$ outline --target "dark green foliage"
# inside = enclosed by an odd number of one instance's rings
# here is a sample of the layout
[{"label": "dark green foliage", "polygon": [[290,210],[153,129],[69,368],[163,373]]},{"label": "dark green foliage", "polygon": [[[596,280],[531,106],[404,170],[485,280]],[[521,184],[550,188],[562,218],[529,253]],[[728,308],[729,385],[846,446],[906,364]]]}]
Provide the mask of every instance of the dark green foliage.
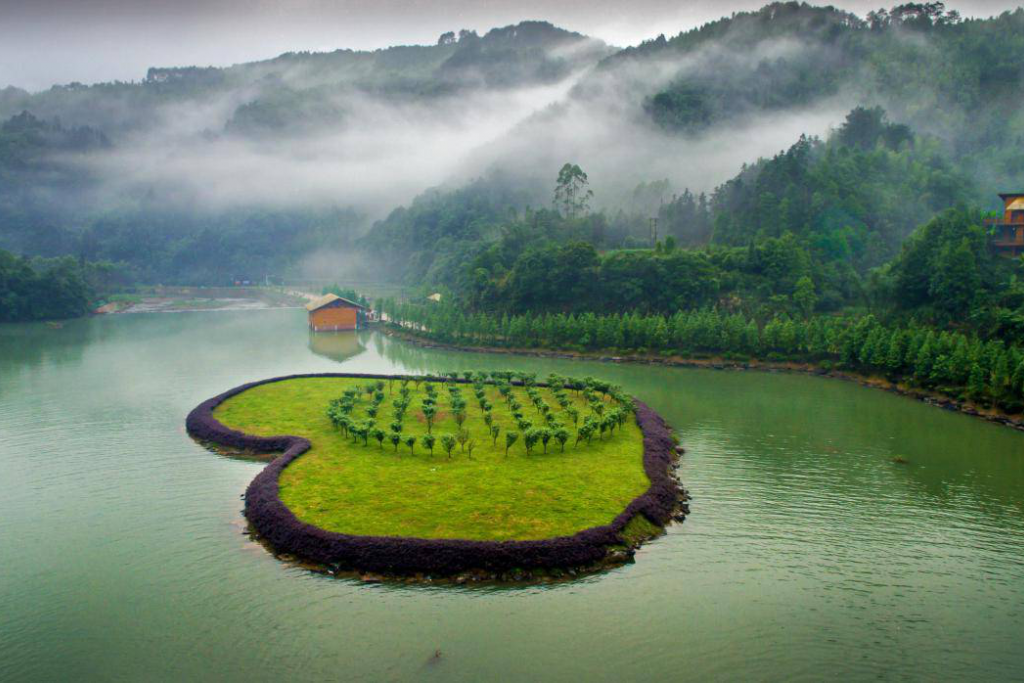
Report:
[{"label": "dark green foliage", "polygon": [[[515,313],[626,310],[663,313],[706,306],[727,298],[802,315],[864,303],[865,275],[897,254],[902,241],[928,216],[978,195],[971,183],[949,164],[937,141],[915,139],[906,127],[889,123],[881,109],[856,108],[829,142],[804,137],[782,154],[749,167],[717,189],[710,200],[684,192],[659,207],[660,224],[673,240],[656,249],[615,249],[650,227],[620,215],[610,222],[603,213],[573,220],[547,210],[510,215],[489,200],[496,181],[481,181],[457,192],[423,198],[376,226],[366,240],[388,258],[405,252],[413,241],[426,251],[412,255],[406,264],[409,281],[432,281],[473,310]],[[665,188],[656,183],[636,187],[637,206],[650,204],[648,195],[663,196]],[[676,238],[682,243],[711,242],[701,251],[675,248]],[[472,211],[482,201],[487,213]],[[437,222],[441,215],[452,217],[452,222]]]},{"label": "dark green foliage", "polygon": [[332,294],[340,297],[360,304],[368,308],[372,307],[369,301],[364,295],[358,293],[355,289],[349,288],[343,288],[336,283],[325,287],[321,291],[321,295]]},{"label": "dark green foliage", "polygon": [[965,174],[952,168],[934,142],[901,140],[898,148],[887,147],[881,132],[869,148],[864,146],[876,133],[851,132],[851,121],[860,118],[855,109],[834,138],[827,143],[804,137],[788,150],[769,160],[762,160],[716,190],[710,204],[715,243],[741,245],[792,232],[821,263],[848,263],[861,271],[880,264],[897,253],[900,244],[925,216],[976,197],[978,192]]},{"label": "dark green foliage", "polygon": [[654,121],[664,127],[676,130],[692,132],[707,126],[712,121],[713,115],[712,107],[709,102],[710,96],[704,89],[685,83],[670,91],[660,92],[647,100],[645,108]]},{"label": "dark green foliage", "polygon": [[[804,361],[840,366],[859,372],[876,373],[956,396],[968,396],[982,402],[995,403],[1008,410],[1019,410],[1024,404],[1024,348],[962,332],[940,331],[919,325],[883,325],[873,315],[797,317],[776,314],[762,323],[738,313],[729,314],[712,309],[676,313],[670,316],[629,314],[594,315],[532,314],[494,319],[484,314],[468,317],[450,308],[401,305],[386,309],[396,323],[419,325],[423,335],[444,342],[518,348],[568,348],[616,353],[678,354],[685,357],[720,356],[740,360],[757,358]],[[600,400],[591,400],[591,413],[579,424],[579,414],[565,413],[578,425],[576,443],[602,435],[621,424],[622,414],[608,411]],[[561,441],[560,426],[536,428],[525,419],[519,425],[528,453],[546,436]],[[506,431],[506,447],[515,443],[520,434]]]},{"label": "dark green foliage", "polygon": [[0,322],[10,322],[57,319],[77,317],[88,312],[95,296],[95,288],[88,282],[96,267],[92,264],[82,264],[70,257],[51,259],[28,259],[0,250]]},{"label": "dark green foliage", "polygon": [[904,246],[901,254],[891,266],[893,285],[892,299],[896,307],[903,310],[921,309],[928,317],[942,324],[965,320],[975,312],[975,303],[991,300],[991,295],[1007,285],[997,279],[1007,264],[992,254],[979,214],[962,209],[946,211],[922,226]]}]

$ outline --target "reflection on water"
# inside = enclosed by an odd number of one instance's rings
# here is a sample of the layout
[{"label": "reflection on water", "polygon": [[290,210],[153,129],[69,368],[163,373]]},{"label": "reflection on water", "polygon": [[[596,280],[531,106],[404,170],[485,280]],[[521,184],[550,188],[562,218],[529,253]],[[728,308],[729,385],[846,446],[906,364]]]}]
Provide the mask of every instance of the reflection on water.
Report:
[{"label": "reflection on water", "polygon": [[[74,321],[57,330],[41,324],[0,327],[0,680],[219,679],[258,680],[293,677],[356,680],[621,680],[866,678],[1004,680],[1020,678],[1024,662],[1024,435],[853,384],[801,376],[616,365],[424,350],[367,331],[309,336],[301,309],[246,312],[119,316]],[[434,372],[505,368],[600,376],[622,384],[667,416],[688,448],[679,469],[695,498],[689,520],[639,552],[637,564],[572,583],[541,587],[478,590],[370,585],[316,575],[275,560],[245,536],[239,496],[263,463],[216,457],[186,437],[183,416],[199,401],[244,381],[297,372]]]},{"label": "reflection on water", "polygon": [[366,332],[347,331],[315,332],[310,329],[309,334],[309,348],[313,353],[338,362],[344,361],[354,357],[366,350],[361,342],[360,335],[366,336]]}]

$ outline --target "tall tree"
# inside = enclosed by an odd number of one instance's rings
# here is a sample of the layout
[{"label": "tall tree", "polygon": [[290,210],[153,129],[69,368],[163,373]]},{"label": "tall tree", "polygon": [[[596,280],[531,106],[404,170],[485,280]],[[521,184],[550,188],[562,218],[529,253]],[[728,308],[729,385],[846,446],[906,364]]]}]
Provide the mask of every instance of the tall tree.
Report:
[{"label": "tall tree", "polygon": [[577,164],[567,163],[560,170],[557,178],[554,196],[554,204],[566,217],[573,219],[580,215],[585,215],[589,210],[589,201],[593,196],[593,192],[589,187],[588,175]]}]

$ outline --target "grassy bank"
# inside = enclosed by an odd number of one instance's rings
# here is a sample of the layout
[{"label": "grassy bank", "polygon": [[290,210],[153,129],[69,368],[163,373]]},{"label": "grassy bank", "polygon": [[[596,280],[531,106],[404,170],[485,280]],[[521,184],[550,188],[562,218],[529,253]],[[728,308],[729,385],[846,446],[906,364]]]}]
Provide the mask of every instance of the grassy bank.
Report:
[{"label": "grassy bank", "polygon": [[[570,418],[561,418],[573,434],[563,450],[555,438],[527,454],[522,434],[505,455],[505,432],[518,429],[504,398],[495,385],[486,385],[485,397],[493,406],[493,423],[500,429],[496,443],[488,432],[479,403],[467,386],[466,420],[462,426],[474,444],[471,455],[465,446],[456,445],[449,458],[441,444],[441,436],[460,431],[442,386],[438,392],[438,411],[430,430],[438,441],[431,454],[422,441],[429,428],[420,403],[426,395],[426,384],[408,384],[411,402],[403,421],[402,438],[416,437],[415,448],[369,439],[367,443],[344,435],[327,415],[328,404],[347,389],[366,387],[368,381],[348,378],[303,378],[258,386],[226,401],[215,410],[215,417],[230,428],[257,435],[293,434],[309,438],[313,447],[285,470],[280,479],[280,499],[303,521],[327,530],[351,534],[485,540],[527,540],[569,535],[586,528],[607,524],[650,485],[642,466],[643,445],[640,432],[632,418],[611,433],[574,446],[575,434]],[[399,398],[399,382],[387,386],[375,422],[385,431],[396,415],[393,400]],[[525,418],[540,426],[544,419],[521,386],[511,389]],[[591,410],[582,396],[569,391],[570,407],[585,415]],[[352,416],[365,419],[371,400],[359,399]],[[539,394],[554,410],[560,410],[551,390],[540,387]]]},{"label": "grassy bank", "polygon": [[675,354],[641,354],[618,350],[591,351],[481,346],[446,343],[423,337],[406,328],[395,325],[389,325],[383,329],[388,334],[410,343],[429,348],[439,348],[476,353],[501,354],[609,362],[638,363],[681,367],[803,373],[855,382],[861,385],[883,390],[1024,431],[1024,417],[1019,413],[1012,413],[994,406],[968,400],[963,397],[889,378],[879,374],[863,372],[848,368],[839,368],[831,362],[822,363],[802,359],[770,360],[753,357],[726,357],[710,354],[687,356]]}]

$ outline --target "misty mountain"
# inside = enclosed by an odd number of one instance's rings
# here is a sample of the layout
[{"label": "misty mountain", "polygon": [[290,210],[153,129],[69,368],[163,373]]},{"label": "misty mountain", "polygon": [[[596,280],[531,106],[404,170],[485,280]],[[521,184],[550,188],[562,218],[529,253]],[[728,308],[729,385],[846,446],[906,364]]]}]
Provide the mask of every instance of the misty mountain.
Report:
[{"label": "misty mountain", "polygon": [[[45,174],[4,163],[6,187],[0,190],[0,246],[31,254],[88,253],[92,259],[130,260],[139,273],[166,281],[220,281],[233,275],[295,272],[341,248],[334,267],[351,267],[350,252],[358,237],[377,221],[360,244],[406,282],[458,282],[466,248],[485,249],[526,219],[542,233],[560,230],[608,248],[648,245],[649,217],[659,217],[664,235],[691,246],[795,235],[807,243],[840,241],[860,272],[888,258],[926,213],[963,200],[991,208],[995,190],[1024,184],[1024,108],[1018,106],[1024,68],[1024,10],[967,22],[935,3],[905,5],[861,18],[837,9],[781,2],[622,50],[541,22],[527,22],[485,33],[445,33],[435,45],[395,47],[371,52],[294,53],[228,68],[153,68],[142,83],[72,84],[33,94],[11,88],[0,91],[0,117],[28,112],[38,122],[94,132],[108,142],[74,154],[44,143],[36,157]],[[569,229],[547,210],[557,170],[570,160],[589,173],[595,214]],[[886,111],[889,139],[865,145],[838,143],[830,135],[857,108]],[[807,138],[806,163],[788,176],[771,170],[793,163],[790,147]],[[246,242],[277,246],[236,255]],[[0,131],[0,150],[10,147],[10,132]],[[773,207],[768,219],[756,207]]]},{"label": "misty mountain", "polygon": [[[649,233],[646,217],[658,216],[664,234],[685,245],[742,244],[791,232],[826,252],[850,259],[862,273],[892,257],[914,228],[935,212],[964,201],[993,208],[997,189],[1024,185],[1024,112],[1019,98],[1024,78],[1024,10],[989,19],[964,21],[938,3],[904,5],[861,18],[838,10],[792,2],[771,4],[756,12],[740,13],[668,39],[663,37],[610,55],[581,79],[561,102],[528,118],[506,139],[488,148],[491,168],[503,169],[502,182],[530,192],[519,204],[491,206],[492,216],[507,216],[510,210],[549,205],[555,172],[565,159],[576,161],[589,173],[597,207],[605,209],[610,221],[597,243],[606,248],[630,247]],[[437,235],[438,216],[444,216],[462,244],[469,226],[484,241],[501,232],[481,219],[478,201],[468,224],[460,222],[466,200],[463,192],[450,194],[450,202],[433,193],[376,225],[364,243],[411,256],[396,268],[412,281],[439,276],[442,281],[454,281],[445,264],[463,259],[445,255],[446,235]],[[636,197],[660,187],[653,204],[637,205]],[[537,169],[548,169],[547,186],[538,180]],[[843,141],[828,134],[838,127],[849,137]],[[852,109],[860,121],[843,120]]]},{"label": "misty mountain", "polygon": [[1019,98],[1024,70],[1024,9],[987,19],[964,20],[938,3],[906,4],[862,18],[833,8],[786,1],[725,18],[670,38],[662,37],[612,54],[583,76],[563,101],[526,121],[492,153],[504,168],[557,168],[569,158],[589,170],[599,202],[612,206],[624,204],[636,183],[668,177],[677,186],[706,192],[733,175],[741,165],[780,151],[801,134],[824,136],[855,106],[882,106],[892,119],[936,139],[985,186],[1024,183],[1020,147],[1024,142],[1024,111]]},{"label": "misty mountain", "polygon": [[94,127],[112,137],[158,125],[168,105],[218,108],[223,118],[204,132],[286,129],[293,125],[334,125],[344,118],[344,100],[358,96],[395,100],[452,97],[479,89],[504,89],[553,84],[594,63],[614,50],[600,41],[541,22],[525,22],[492,30],[481,37],[469,30],[442,35],[435,46],[398,46],[372,51],[339,50],[320,53],[303,52],[287,53],[272,59],[226,67],[153,67],[141,82],[58,85],[36,95],[11,87],[0,90],[0,120],[25,110],[40,118]]},{"label": "misty mountain", "polygon": [[[525,22],[479,35],[469,31],[441,35],[436,45],[395,47],[371,52],[289,53],[270,60],[224,68],[151,68],[142,82],[59,86],[35,95],[9,87],[0,91],[0,112],[11,117],[0,133],[4,186],[0,188],[0,247],[28,254],[72,253],[128,263],[142,278],[194,282],[277,273],[312,251],[343,248],[362,227],[365,214],[387,210],[449,176],[467,150],[492,140],[542,104],[561,96],[577,74],[611,52],[603,43],[541,22]],[[104,144],[73,151],[52,136],[67,125],[72,133],[100,136]],[[34,129],[32,140],[25,140],[25,127]]]}]

